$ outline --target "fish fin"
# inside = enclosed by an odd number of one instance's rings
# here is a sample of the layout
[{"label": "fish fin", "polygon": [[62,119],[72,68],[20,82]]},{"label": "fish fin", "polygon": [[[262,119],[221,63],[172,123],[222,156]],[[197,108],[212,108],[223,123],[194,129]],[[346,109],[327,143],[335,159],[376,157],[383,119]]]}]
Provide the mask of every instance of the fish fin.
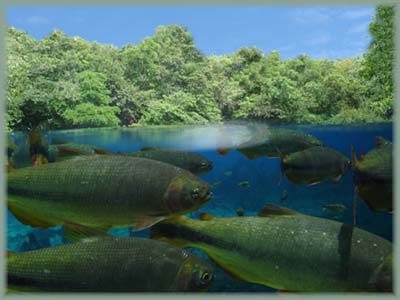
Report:
[{"label": "fish fin", "polygon": [[352,159],[352,164],[353,170],[354,168],[358,162],[357,157],[357,155],[354,147],[352,146],[354,145],[351,145]]},{"label": "fish fin", "polygon": [[208,256],[212,262],[220,268],[227,274],[232,278],[236,280],[245,281],[247,281],[246,278],[241,277],[237,274],[230,270],[225,266],[223,265],[214,258],[209,254],[208,255]]},{"label": "fish fin", "polygon": [[284,215],[301,215],[299,212],[283,207],[271,204],[268,204],[265,206],[259,211],[258,216],[261,217],[266,217]]},{"label": "fish fin", "polygon": [[231,149],[229,148],[218,147],[217,150],[218,153],[223,156],[229,153]]},{"label": "fish fin", "polygon": [[155,146],[146,146],[144,147],[143,147],[139,150],[142,151],[148,151],[155,150],[159,150],[162,148]]},{"label": "fish fin", "polygon": [[201,219],[199,220],[206,221],[214,219],[214,216],[211,214],[206,212],[202,212],[204,213],[201,213],[199,217]]},{"label": "fish fin", "polygon": [[336,183],[339,183],[342,177],[341,173],[340,175],[337,176],[331,179]]},{"label": "fish fin", "polygon": [[111,153],[103,149],[99,148],[94,148],[94,152],[97,154],[106,155],[104,154],[109,154]]},{"label": "fish fin", "polygon": [[18,201],[13,201],[17,198],[12,196],[8,196],[7,201],[7,205],[9,210],[12,212],[16,219],[18,219],[22,224],[37,228],[46,229],[49,227],[55,226],[56,224],[43,220],[31,214],[28,209],[24,209],[23,205],[19,205],[15,202],[20,202],[19,200],[23,200],[23,198],[18,196]]},{"label": "fish fin", "polygon": [[322,181],[316,181],[309,183],[308,186],[313,186],[318,184]]},{"label": "fish fin", "polygon": [[139,231],[147,228],[165,219],[165,216],[139,216],[141,217],[137,217],[133,223],[133,227],[132,231]]},{"label": "fish fin", "polygon": [[64,238],[71,241],[75,242],[89,237],[100,236],[107,236],[107,234],[108,228],[100,228],[96,227],[96,228],[70,222],[65,222],[64,225]]}]

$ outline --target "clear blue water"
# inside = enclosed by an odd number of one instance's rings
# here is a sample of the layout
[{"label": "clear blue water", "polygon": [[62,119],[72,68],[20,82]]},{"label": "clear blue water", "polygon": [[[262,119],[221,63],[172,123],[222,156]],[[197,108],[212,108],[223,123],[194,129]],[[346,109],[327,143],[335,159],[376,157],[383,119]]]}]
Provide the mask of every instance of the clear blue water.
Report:
[{"label": "clear blue water", "polygon": [[[199,177],[211,184],[221,182],[213,190],[213,199],[195,212],[188,215],[196,219],[202,211],[218,216],[235,216],[238,208],[243,208],[246,215],[255,215],[266,203],[270,203],[287,207],[309,215],[337,220],[344,223],[353,224],[353,174],[350,170],[338,184],[330,181],[311,186],[305,185],[294,185],[284,177],[282,183],[278,185],[280,173],[280,162],[278,158],[261,158],[250,160],[234,149],[223,157],[214,148],[216,139],[211,130],[191,127],[184,129],[179,127],[163,128],[148,128],[72,130],[49,132],[48,136],[75,142],[95,145],[113,152],[121,151],[125,152],[137,150],[144,146],[158,146],[192,150],[206,157],[213,162],[213,170]],[[372,124],[374,125],[332,126],[285,126],[289,128],[300,130],[311,134],[323,141],[326,146],[336,149],[351,158],[351,145],[353,145],[359,154],[367,152],[375,147],[375,136],[381,136],[392,141],[392,124]],[[23,225],[8,211],[8,228],[7,232],[8,250],[18,252],[47,247],[64,243],[62,227],[58,227],[42,230]],[[360,198],[358,204],[357,226],[392,241],[392,215],[388,213],[371,211]],[[275,290],[260,285],[252,284],[232,279],[216,266],[217,273],[216,278],[210,292],[270,292]],[[149,230],[133,233],[128,229],[112,229],[109,234],[124,236],[129,235],[147,237]],[[322,204],[344,204],[348,208],[341,214],[322,210]],[[199,250],[191,249],[207,261],[207,256]],[[249,181],[250,187],[237,186],[241,181]],[[287,200],[281,201],[282,191],[287,192]],[[21,136],[15,135],[14,139],[17,143]]]}]

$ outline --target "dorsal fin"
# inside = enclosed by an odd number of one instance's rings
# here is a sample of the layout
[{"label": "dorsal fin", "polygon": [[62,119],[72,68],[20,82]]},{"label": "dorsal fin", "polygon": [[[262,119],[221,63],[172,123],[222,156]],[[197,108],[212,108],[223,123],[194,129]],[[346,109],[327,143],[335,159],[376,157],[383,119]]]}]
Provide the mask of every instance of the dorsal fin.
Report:
[{"label": "dorsal fin", "polygon": [[290,209],[271,204],[267,204],[259,211],[258,216],[263,217],[273,216],[282,215],[300,215],[300,213]]},{"label": "dorsal fin", "polygon": [[352,161],[352,167],[354,168],[357,164],[358,163],[356,150],[355,149],[353,146],[354,145],[351,145]]},{"label": "dorsal fin", "polygon": [[201,213],[199,216],[200,220],[205,221],[211,220],[215,217],[212,214],[205,212]]}]

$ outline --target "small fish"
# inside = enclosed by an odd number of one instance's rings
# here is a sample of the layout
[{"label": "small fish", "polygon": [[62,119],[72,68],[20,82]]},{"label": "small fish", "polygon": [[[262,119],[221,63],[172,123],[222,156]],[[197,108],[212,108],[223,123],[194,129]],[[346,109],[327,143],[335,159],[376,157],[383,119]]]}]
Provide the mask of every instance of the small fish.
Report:
[{"label": "small fish", "polygon": [[244,209],[242,208],[238,208],[236,211],[237,216],[241,217],[244,216]]},{"label": "small fish", "polygon": [[209,213],[205,212],[201,213],[199,216],[200,220],[206,221],[211,220],[215,217]]},{"label": "small fish", "polygon": [[243,181],[241,182],[240,183],[239,181],[238,186],[243,187],[250,187],[250,182],[248,181]]},{"label": "small fish", "polygon": [[8,288],[14,291],[57,292],[185,292],[206,291],[213,282],[214,272],[211,266],[199,259],[194,255],[186,251],[167,244],[148,239],[128,237],[107,237],[105,238],[92,238],[81,242],[19,253],[9,253],[7,260],[7,266]]},{"label": "small fish", "polygon": [[288,193],[286,189],[284,189],[281,194],[280,199],[281,203],[282,202],[286,201],[288,197]]},{"label": "small fish", "polygon": [[324,205],[322,206],[322,210],[325,211],[329,210],[329,211],[341,213],[348,209],[347,208],[345,205],[341,204],[337,203],[339,204],[330,204]]},{"label": "small fish", "polygon": [[226,176],[229,177],[230,176],[234,173],[231,171],[227,171],[223,173],[225,177]]},{"label": "small fish", "polygon": [[222,181],[218,181],[214,182],[211,186],[212,190],[214,188],[216,188],[221,185]]}]

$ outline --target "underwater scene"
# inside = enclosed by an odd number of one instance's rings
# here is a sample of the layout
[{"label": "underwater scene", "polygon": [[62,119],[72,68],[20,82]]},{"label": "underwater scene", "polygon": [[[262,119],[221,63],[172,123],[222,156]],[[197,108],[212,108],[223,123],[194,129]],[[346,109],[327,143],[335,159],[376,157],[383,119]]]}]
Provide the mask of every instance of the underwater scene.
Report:
[{"label": "underwater scene", "polygon": [[8,292],[204,292],[219,293],[242,292],[280,293],[293,292],[392,292],[392,240],[393,236],[392,155],[393,123],[382,123],[370,125],[300,125],[272,126],[262,123],[228,123],[220,125],[188,126],[151,126],[126,128],[85,129],[36,132],[15,132],[8,135],[7,152],[7,206]]}]

